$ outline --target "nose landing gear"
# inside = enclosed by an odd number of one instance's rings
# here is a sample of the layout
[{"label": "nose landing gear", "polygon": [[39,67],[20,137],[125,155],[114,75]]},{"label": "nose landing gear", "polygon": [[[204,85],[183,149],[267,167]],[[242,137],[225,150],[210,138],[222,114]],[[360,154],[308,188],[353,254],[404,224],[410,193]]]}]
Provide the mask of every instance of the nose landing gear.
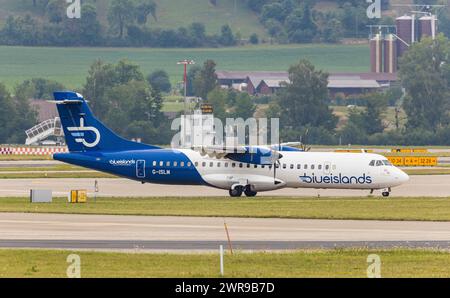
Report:
[{"label": "nose landing gear", "polygon": [[382,194],[383,197],[389,197],[391,190],[391,188],[387,188],[389,189],[383,191]]}]

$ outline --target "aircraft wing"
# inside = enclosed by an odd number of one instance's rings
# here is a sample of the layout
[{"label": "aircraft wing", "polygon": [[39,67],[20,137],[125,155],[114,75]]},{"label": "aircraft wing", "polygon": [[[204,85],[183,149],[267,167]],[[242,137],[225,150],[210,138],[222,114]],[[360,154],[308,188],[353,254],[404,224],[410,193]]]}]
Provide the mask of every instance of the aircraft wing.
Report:
[{"label": "aircraft wing", "polygon": [[207,155],[212,158],[225,158],[236,161],[246,163],[261,165],[271,165],[278,161],[283,156],[276,150],[271,148],[258,146],[221,146],[213,145],[211,146],[194,146],[192,149],[200,153],[201,155],[206,156]]}]

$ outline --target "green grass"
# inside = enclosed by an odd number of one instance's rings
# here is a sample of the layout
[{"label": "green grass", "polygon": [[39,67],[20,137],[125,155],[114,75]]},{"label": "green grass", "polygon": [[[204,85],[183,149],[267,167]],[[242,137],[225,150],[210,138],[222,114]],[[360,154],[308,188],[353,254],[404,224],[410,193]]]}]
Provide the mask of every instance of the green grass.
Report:
[{"label": "green grass", "polygon": [[97,59],[101,59],[107,62],[116,62],[123,58],[127,58],[141,66],[141,70],[146,74],[158,69],[166,69],[173,83],[182,81],[182,68],[175,64],[178,60],[192,58],[200,65],[207,59],[214,59],[217,63],[217,69],[224,70],[252,70],[285,71],[293,64],[304,58],[311,60],[317,68],[329,71],[355,72],[368,71],[368,55],[369,49],[367,45],[334,45],[312,44],[306,45],[252,46],[214,49],[159,49],[137,48],[57,48],[35,47],[14,47],[0,46],[0,81],[6,84],[10,88],[26,79],[37,77],[43,77],[61,82],[68,88],[81,88],[88,73],[89,66]]},{"label": "green grass", "polygon": [[[366,278],[368,265],[367,258],[370,254],[378,254],[381,260],[381,277],[450,277],[450,253],[442,251],[422,250],[381,250],[349,249],[347,250],[313,250],[278,253],[239,253],[225,256],[225,277],[336,277],[351,277]],[[27,278],[48,277],[66,277],[66,271],[69,264],[66,261],[69,254],[75,253],[80,256],[81,264],[81,276],[85,278],[94,277],[180,277],[184,278],[197,277],[219,277],[219,256],[213,253],[201,254],[149,254],[90,252],[83,251],[12,250],[0,250],[0,277],[23,277]]]},{"label": "green grass", "polygon": [[449,175],[450,173],[450,168],[442,169],[438,169],[428,168],[420,169],[408,168],[403,170],[409,175]]},{"label": "green grass", "polygon": [[189,216],[212,217],[237,217],[276,218],[334,219],[400,220],[439,221],[450,221],[450,198],[432,198],[428,197],[418,198],[392,198],[386,199],[371,197],[349,198],[304,198],[266,197],[251,199],[232,199],[228,197],[213,197],[207,198],[191,197],[181,198],[97,198],[96,202],[91,201],[86,204],[68,204],[66,198],[57,198],[50,204],[30,204],[28,198],[0,198],[0,212],[52,213],[75,214],[143,215],[150,216]]}]

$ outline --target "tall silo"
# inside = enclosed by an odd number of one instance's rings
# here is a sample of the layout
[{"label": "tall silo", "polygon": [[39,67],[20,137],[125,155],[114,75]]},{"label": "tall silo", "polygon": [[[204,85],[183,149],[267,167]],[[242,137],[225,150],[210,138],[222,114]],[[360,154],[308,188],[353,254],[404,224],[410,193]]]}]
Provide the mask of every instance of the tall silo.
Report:
[{"label": "tall silo", "polygon": [[383,42],[384,44],[384,72],[387,73],[395,73],[397,70],[397,40],[394,34],[390,34],[386,35]]},{"label": "tall silo", "polygon": [[383,59],[382,51],[382,43],[381,36],[380,34],[376,34],[370,41],[371,62],[371,71],[377,73],[383,72],[382,71],[382,57]]},{"label": "tall silo", "polygon": [[419,23],[420,39],[421,39],[426,36],[431,37],[434,39],[436,37],[437,25],[437,19],[435,15],[430,15],[428,16],[424,16],[419,19]]},{"label": "tall silo", "polygon": [[411,45],[415,40],[416,31],[415,28],[415,16],[409,16],[405,15],[396,19],[397,35],[399,38],[397,42],[397,49],[398,57],[401,57],[403,54],[408,49],[408,45]]}]

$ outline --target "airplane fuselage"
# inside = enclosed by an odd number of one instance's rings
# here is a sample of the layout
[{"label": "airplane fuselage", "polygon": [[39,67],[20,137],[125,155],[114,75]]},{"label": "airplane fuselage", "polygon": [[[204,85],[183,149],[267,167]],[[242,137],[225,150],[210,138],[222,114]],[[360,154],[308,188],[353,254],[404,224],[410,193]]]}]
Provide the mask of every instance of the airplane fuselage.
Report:
[{"label": "airplane fuselage", "polygon": [[387,163],[386,158],[380,155],[364,153],[297,152],[282,152],[283,156],[276,165],[275,172],[273,165],[258,165],[234,161],[227,158],[221,158],[202,156],[199,152],[188,149],[157,149],[155,150],[145,150],[110,152],[56,154],[54,158],[61,161],[105,172],[146,183],[185,185],[205,185],[228,190],[239,185],[248,186],[255,192],[268,191],[284,188],[363,189],[386,189],[397,186],[407,181],[409,177],[401,170]]}]

